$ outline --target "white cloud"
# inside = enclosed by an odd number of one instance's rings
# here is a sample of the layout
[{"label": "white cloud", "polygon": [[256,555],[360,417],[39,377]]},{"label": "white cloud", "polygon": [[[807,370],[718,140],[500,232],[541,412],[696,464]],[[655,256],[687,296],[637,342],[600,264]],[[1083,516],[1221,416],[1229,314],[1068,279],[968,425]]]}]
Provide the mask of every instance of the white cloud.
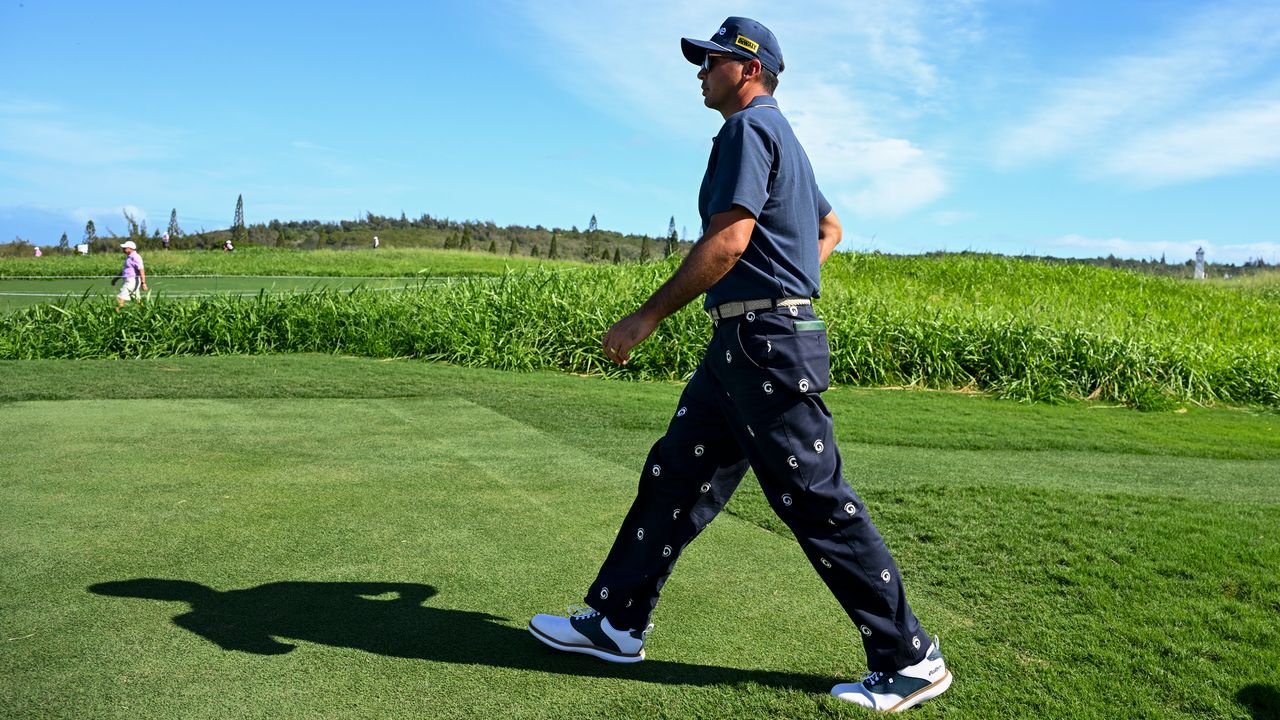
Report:
[{"label": "white cloud", "polygon": [[125,225],[124,213],[130,213],[138,223],[147,221],[147,215],[145,211],[133,205],[124,205],[115,207],[99,208],[84,207],[73,209],[69,215],[80,223],[85,223],[90,219],[94,220],[95,225],[104,226],[109,223],[122,227]]},{"label": "white cloud", "polygon": [[947,183],[934,157],[908,140],[881,135],[872,128],[862,107],[848,92],[834,85],[818,82],[803,82],[792,88],[788,96],[800,110],[788,113],[798,136],[805,147],[820,183],[828,197],[866,217],[895,217],[926,205],[946,193]]},{"label": "white cloud", "polygon": [[948,227],[970,221],[977,217],[976,213],[969,211],[939,211],[932,214],[931,217],[933,223],[941,227]]},{"label": "white cloud", "polygon": [[158,160],[169,156],[172,132],[151,128],[136,127],[126,130],[101,127],[81,127],[59,120],[0,119],[0,151],[38,160],[78,166],[95,165],[101,166],[140,161]]},{"label": "white cloud", "polygon": [[40,115],[53,113],[61,110],[58,106],[44,102],[17,98],[13,99],[0,100],[0,115]]},{"label": "white cloud", "polygon": [[[1152,51],[1105,59],[1079,76],[1044,82],[1056,85],[1039,108],[1018,125],[1003,131],[995,152],[997,164],[1010,168],[1061,158],[1083,161],[1090,172],[1100,172],[1151,181],[1158,175],[1168,181],[1204,178],[1275,160],[1268,118],[1257,116],[1256,108],[1267,104],[1274,95],[1272,89],[1250,88],[1256,74],[1268,71],[1280,54],[1280,9],[1273,5],[1236,3],[1215,5],[1185,18],[1166,35],[1151,39]],[[1266,140],[1256,152],[1250,152],[1244,142],[1230,142],[1229,133],[1237,130],[1266,135]],[[1242,108],[1232,113],[1201,115],[1203,107],[1226,102]],[[1193,149],[1192,154],[1180,159],[1156,158],[1162,151]],[[1158,159],[1150,173],[1140,170],[1138,163]],[[1197,143],[1219,143],[1219,147],[1201,146]],[[1189,115],[1197,117],[1188,123],[1180,119]],[[1213,157],[1224,148],[1226,157]]]},{"label": "white cloud", "polygon": [[1202,115],[1181,123],[1152,132],[1113,152],[1100,168],[1103,172],[1129,177],[1149,185],[1157,185],[1224,175],[1280,161],[1280,101],[1272,101]]},{"label": "white cloud", "polygon": [[[779,101],[805,147],[826,195],[867,216],[896,216],[926,205],[946,193],[947,183],[934,155],[898,132],[888,133],[878,126],[895,116],[911,114],[919,97],[933,95],[944,83],[930,51],[957,42],[935,29],[943,26],[968,42],[980,33],[961,29],[973,25],[971,3],[960,3],[950,12],[938,13],[925,3],[882,0],[852,4],[830,0],[806,3],[784,12],[774,6],[748,0],[744,3],[716,5],[605,3],[519,4],[549,48],[543,58],[570,90],[652,132],[655,127],[686,138],[704,137],[720,121],[701,105],[695,68],[679,54],[678,37],[710,37],[719,21],[732,14],[759,18],[780,38],[787,67],[778,91]],[[602,35],[625,27],[626,54],[620,57],[617,43],[599,41]],[[863,111],[863,97],[876,97],[876,114]],[[644,71],[619,57],[644,58]]]}]

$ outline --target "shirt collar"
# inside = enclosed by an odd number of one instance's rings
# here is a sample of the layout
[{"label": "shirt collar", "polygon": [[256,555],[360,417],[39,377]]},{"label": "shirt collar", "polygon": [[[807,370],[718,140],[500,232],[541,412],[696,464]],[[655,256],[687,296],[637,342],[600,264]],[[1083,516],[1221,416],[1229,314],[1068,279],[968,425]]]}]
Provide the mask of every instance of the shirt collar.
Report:
[{"label": "shirt collar", "polygon": [[750,101],[747,108],[767,106],[778,108],[778,104],[776,98],[768,95],[758,95]]}]

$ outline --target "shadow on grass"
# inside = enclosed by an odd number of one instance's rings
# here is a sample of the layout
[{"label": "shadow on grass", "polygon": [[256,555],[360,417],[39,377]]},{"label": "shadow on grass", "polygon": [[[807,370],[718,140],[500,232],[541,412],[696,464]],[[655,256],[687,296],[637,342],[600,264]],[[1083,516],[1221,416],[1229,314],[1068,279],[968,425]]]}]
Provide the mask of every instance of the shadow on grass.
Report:
[{"label": "shadow on grass", "polygon": [[1272,685],[1252,684],[1244,687],[1236,695],[1237,701],[1249,711],[1255,720],[1280,720],[1280,689]]},{"label": "shadow on grass", "polygon": [[632,665],[617,665],[582,656],[555,652],[536,641],[527,631],[499,624],[507,619],[484,613],[422,606],[438,592],[430,585],[405,583],[279,582],[239,590],[219,591],[191,581],[144,578],[95,584],[87,589],[98,595],[189,603],[190,610],[173,618],[174,623],[226,649],[265,655],[285,654],[296,647],[280,638],[357,649],[378,655],[592,677],[619,678],[665,684],[699,686],[748,684],[816,692],[827,692],[834,678],[792,672],[752,670],[654,660]]}]

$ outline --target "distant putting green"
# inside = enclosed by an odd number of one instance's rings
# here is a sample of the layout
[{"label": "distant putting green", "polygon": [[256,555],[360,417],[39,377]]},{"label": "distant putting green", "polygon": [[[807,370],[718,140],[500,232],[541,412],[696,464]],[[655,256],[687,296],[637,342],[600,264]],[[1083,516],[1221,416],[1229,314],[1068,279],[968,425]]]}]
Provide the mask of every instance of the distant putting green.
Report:
[{"label": "distant putting green", "polygon": [[[664,592],[645,663],[623,667],[552,653],[524,632],[528,616],[579,602],[632,497],[640,461],[673,410],[680,386],[334,357],[284,356],[151,360],[0,362],[0,421],[7,429],[0,469],[0,717],[99,718],[593,718],[871,718],[825,694],[831,683],[858,676],[863,662],[854,630],[748,478],[724,514],[688,550]],[[894,549],[918,615],[941,640],[958,681],[945,696],[912,713],[917,718],[1275,718],[1280,698],[1280,415],[1231,410],[1142,413],[1095,405],[1029,406],[966,395],[835,389],[828,394],[849,477]]]},{"label": "distant putting green", "polygon": [[[359,287],[380,290],[392,290],[410,287],[418,287],[424,283],[443,282],[429,278],[381,277],[235,276],[209,276],[175,277],[158,276],[149,280],[150,292],[145,297],[187,298],[206,297],[214,295],[256,295],[260,293],[275,294],[353,289]],[[66,300],[90,299],[112,302],[120,286],[112,285],[109,277],[77,278],[0,278],[0,312],[7,312],[31,305]]]}]

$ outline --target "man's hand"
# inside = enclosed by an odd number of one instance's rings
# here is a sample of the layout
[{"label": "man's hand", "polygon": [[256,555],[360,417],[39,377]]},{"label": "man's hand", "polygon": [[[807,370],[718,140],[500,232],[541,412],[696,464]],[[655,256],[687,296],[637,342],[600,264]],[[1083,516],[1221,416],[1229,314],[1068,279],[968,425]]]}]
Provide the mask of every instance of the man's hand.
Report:
[{"label": "man's hand", "polygon": [[602,347],[606,356],[612,361],[618,364],[626,364],[630,358],[630,350],[650,336],[657,326],[659,321],[651,318],[642,310],[631,314],[618,321],[608,330],[602,341]]},{"label": "man's hand", "polygon": [[111,285],[115,286],[120,280],[122,276],[114,276],[111,281]]},{"label": "man's hand", "polygon": [[736,205],[728,211],[712,215],[706,234],[696,244],[677,270],[644,304],[640,309],[614,324],[603,338],[602,347],[607,357],[615,363],[624,364],[630,359],[630,350],[648,337],[661,321],[707,290],[730,270],[748,246],[755,224],[755,218],[745,209]]}]

